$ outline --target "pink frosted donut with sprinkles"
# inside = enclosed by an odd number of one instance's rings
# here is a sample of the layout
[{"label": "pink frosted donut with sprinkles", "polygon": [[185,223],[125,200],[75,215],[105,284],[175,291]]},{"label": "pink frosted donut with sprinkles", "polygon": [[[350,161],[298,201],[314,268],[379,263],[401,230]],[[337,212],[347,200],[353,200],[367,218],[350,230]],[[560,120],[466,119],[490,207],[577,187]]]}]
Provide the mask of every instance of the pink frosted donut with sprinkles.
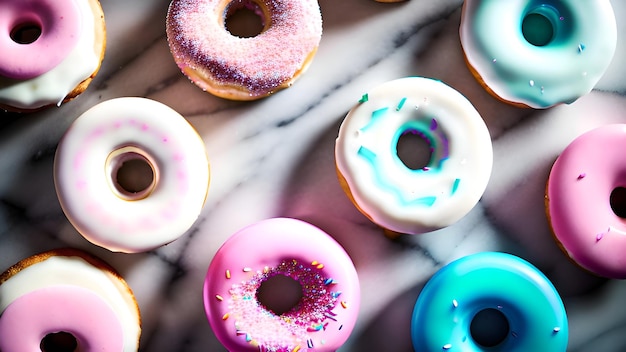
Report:
[{"label": "pink frosted donut with sprinkles", "polygon": [[126,97],[109,100],[94,106],[75,120],[62,139],[56,151],[54,177],[57,194],[64,212],[71,223],[90,242],[113,251],[130,253],[147,251],[174,241],[185,233],[194,223],[200,214],[207,196],[210,174],[208,161],[204,143],[193,127],[178,113],[164,104],[145,98]]},{"label": "pink frosted donut with sprinkles", "polygon": [[[285,218],[276,218],[259,222],[241,230],[229,238],[217,252],[209,267],[204,284],[204,300],[207,317],[214,332],[222,344],[230,351],[334,351],[343,345],[353,330],[360,306],[360,289],[356,270],[349,256],[340,245],[325,232],[303,221]],[[278,277],[287,278],[299,284],[302,295],[294,306],[279,315],[259,299],[259,291],[263,284]]]},{"label": "pink frosted donut with sprinkles", "polygon": [[566,147],[553,165],[548,179],[545,198],[547,215],[555,238],[563,251],[578,265],[599,276],[617,279],[626,279],[626,258],[623,254],[626,250],[626,173],[626,162],[622,153],[626,145],[626,124],[611,124],[594,129],[579,136]]},{"label": "pink frosted donut with sprinkles", "polygon": [[[322,35],[322,22],[320,9],[317,0],[172,0],[168,11],[166,24],[168,41],[172,55],[181,70],[191,81],[204,90],[220,97],[235,100],[254,100],[265,97],[281,89],[289,87],[309,66],[317,50]],[[258,35],[250,37],[241,37],[232,34],[226,27],[226,20],[234,13],[244,8],[254,11],[261,19],[263,28]]]}]

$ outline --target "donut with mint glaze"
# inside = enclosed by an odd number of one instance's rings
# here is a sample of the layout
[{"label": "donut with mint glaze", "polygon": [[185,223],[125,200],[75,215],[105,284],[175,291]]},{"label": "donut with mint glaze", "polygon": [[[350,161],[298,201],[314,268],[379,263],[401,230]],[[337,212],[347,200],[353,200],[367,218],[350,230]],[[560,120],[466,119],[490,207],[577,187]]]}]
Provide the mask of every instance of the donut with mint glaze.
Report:
[{"label": "donut with mint glaze", "polygon": [[615,16],[609,0],[588,1],[566,0],[527,0],[493,1],[469,0],[464,2],[460,30],[461,43],[468,66],[481,85],[498,98],[514,105],[539,109],[548,108],[561,103],[571,103],[592,90],[607,69],[615,53],[617,40],[617,29]]}]

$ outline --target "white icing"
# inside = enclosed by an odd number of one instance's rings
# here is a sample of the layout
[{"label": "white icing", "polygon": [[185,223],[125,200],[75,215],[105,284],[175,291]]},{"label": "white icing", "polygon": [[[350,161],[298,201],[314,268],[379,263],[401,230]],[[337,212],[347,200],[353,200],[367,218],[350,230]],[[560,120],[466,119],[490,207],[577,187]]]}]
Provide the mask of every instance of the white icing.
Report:
[{"label": "white icing", "polygon": [[[612,7],[608,0],[583,1],[577,0],[562,1],[546,0],[533,4],[527,0],[487,1],[467,0],[464,5],[460,34],[461,43],[468,61],[488,87],[497,95],[507,101],[524,104],[534,108],[546,108],[559,103],[570,103],[590,92],[606,70],[614,55],[617,39],[616,21]],[[533,46],[524,38],[521,28],[522,22],[527,13],[540,12],[551,18],[555,31],[555,38],[545,46]]]},{"label": "white icing", "polygon": [[94,15],[89,0],[75,1],[82,17],[80,37],[75,47],[63,61],[53,69],[35,78],[19,81],[0,77],[0,103],[22,109],[34,109],[51,104],[60,105],[65,98],[77,85],[90,76],[97,69],[100,62],[100,53],[94,50],[96,37],[96,25]]},{"label": "white icing", "polygon": [[[149,99],[128,97],[110,100],[96,105],[82,115],[72,124],[59,145],[55,159],[55,183],[60,202],[68,218],[80,233],[89,241],[113,251],[138,252],[149,250],[174,241],[190,228],[199,216],[208,192],[209,178],[209,165],[203,141],[192,126],[177,112],[165,105]],[[123,197],[113,186],[109,157],[123,147],[130,147],[150,160],[155,174],[153,187],[141,197]]]},{"label": "white icing", "polygon": [[[345,179],[356,204],[373,221],[383,227],[396,232],[412,234],[421,233],[448,226],[466,215],[476,204],[486,188],[492,169],[493,153],[489,133],[480,115],[468,100],[452,88],[436,80],[417,77],[410,77],[391,81],[378,86],[367,93],[368,100],[357,105],[349,112],[341,126],[337,140],[335,152],[337,168]],[[407,123],[426,125],[426,134],[432,134],[438,141],[429,164],[427,170],[412,170],[403,164],[396,152],[397,137]],[[383,115],[374,118],[373,111],[389,108]],[[437,127],[431,129],[431,124]]]},{"label": "white icing", "polygon": [[4,311],[13,301],[27,293],[46,287],[57,285],[74,285],[87,289],[98,294],[116,313],[123,328],[124,336],[124,352],[133,352],[138,350],[138,343],[141,330],[138,321],[138,312],[131,297],[120,292],[120,288],[127,289],[116,282],[117,278],[110,277],[108,273],[90,264],[81,258],[76,256],[69,257],[63,256],[52,256],[43,261],[29,266],[21,270],[12,276],[0,286],[0,313]]}]

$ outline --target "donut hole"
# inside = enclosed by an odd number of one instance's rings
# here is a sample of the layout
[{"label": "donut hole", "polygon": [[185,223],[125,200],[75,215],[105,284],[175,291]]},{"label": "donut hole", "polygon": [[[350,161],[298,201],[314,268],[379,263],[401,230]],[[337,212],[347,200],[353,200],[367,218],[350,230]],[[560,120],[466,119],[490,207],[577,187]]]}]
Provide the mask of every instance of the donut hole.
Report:
[{"label": "donut hole", "polygon": [[40,348],[42,352],[73,352],[77,350],[78,344],[76,338],[72,334],[67,332],[62,331],[60,332],[52,333],[48,334],[42,339],[40,344]]},{"label": "donut hole", "polygon": [[14,26],[10,32],[10,37],[15,43],[22,44],[30,44],[34,42],[41,36],[42,32],[41,25],[35,22],[31,21],[27,21],[25,22],[21,22]]},{"label": "donut hole", "polygon": [[479,345],[486,348],[489,348],[497,346],[505,340],[509,334],[510,330],[509,322],[505,315],[499,310],[492,308],[488,308],[477,312],[471,321],[470,326],[470,333],[473,340]]},{"label": "donut hole", "polygon": [[551,20],[547,17],[540,13],[530,13],[524,17],[522,24],[522,33],[527,42],[535,46],[544,46],[549,44],[554,39],[555,29]]},{"label": "donut hole", "polygon": [[612,211],[613,209],[614,214],[621,218],[626,219],[626,188],[622,187],[617,187],[610,193],[610,204]]},{"label": "donut hole", "polygon": [[298,305],[303,297],[303,292],[302,285],[296,280],[290,277],[281,274],[277,274],[264,280],[257,290],[257,300],[263,307],[277,315],[281,315],[288,312]]},{"label": "donut hole", "polygon": [[430,142],[422,132],[414,129],[408,129],[402,133],[398,139],[396,146],[396,152],[399,158],[406,167],[413,170],[423,169],[429,165],[432,158],[433,151]]},{"label": "donut hole", "polygon": [[125,147],[114,151],[109,157],[108,163],[111,175],[110,181],[114,190],[119,197],[128,200],[138,200],[147,197],[154,189],[156,185],[157,174],[155,164],[147,154],[139,149],[134,147]]},{"label": "donut hole", "polygon": [[265,18],[263,10],[256,2],[249,0],[238,0],[231,3],[225,11],[224,22],[224,26],[227,31],[234,36],[242,38],[247,38],[254,37],[262,33],[265,29]]}]

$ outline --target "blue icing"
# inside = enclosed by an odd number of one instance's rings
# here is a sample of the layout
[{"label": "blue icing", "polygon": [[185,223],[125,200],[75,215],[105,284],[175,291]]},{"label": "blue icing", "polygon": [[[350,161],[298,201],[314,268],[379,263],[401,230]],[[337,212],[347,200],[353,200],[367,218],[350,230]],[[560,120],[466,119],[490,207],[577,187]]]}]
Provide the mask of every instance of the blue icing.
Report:
[{"label": "blue icing", "polygon": [[[432,276],[422,290],[415,304],[411,324],[411,333],[414,349],[418,351],[503,351],[565,351],[568,343],[568,322],[564,305],[557,291],[547,277],[531,264],[520,258],[509,254],[493,252],[483,252],[461,258],[445,266]],[[500,343],[492,347],[484,347],[475,340],[470,331],[470,325],[476,313],[486,309],[494,309],[503,314],[509,325],[509,331]]]}]

